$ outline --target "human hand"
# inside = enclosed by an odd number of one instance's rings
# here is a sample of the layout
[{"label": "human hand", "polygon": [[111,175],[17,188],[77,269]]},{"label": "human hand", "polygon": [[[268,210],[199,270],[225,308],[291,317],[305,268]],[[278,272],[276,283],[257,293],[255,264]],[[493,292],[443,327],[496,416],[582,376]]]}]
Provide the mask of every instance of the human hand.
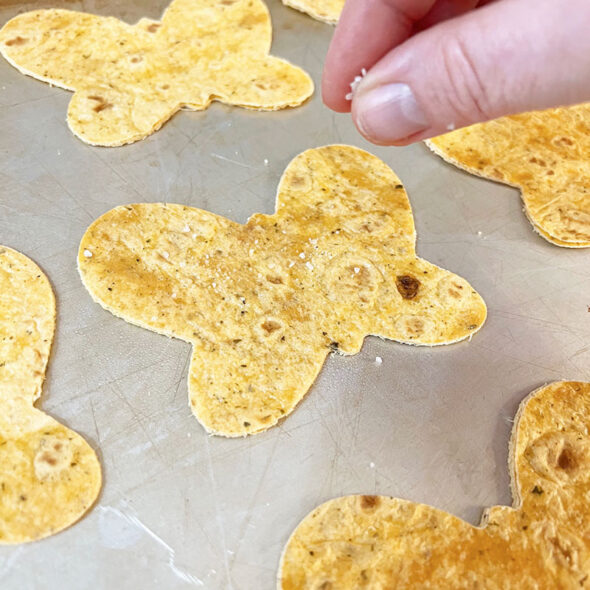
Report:
[{"label": "human hand", "polygon": [[[354,122],[361,134],[374,143],[385,145],[404,145],[460,127],[512,113],[590,101],[590,2],[586,0],[347,0],[326,59],[322,84],[323,98],[326,105],[338,112],[351,112]],[[353,92],[352,103],[344,97],[350,92],[350,83],[364,69],[369,71]]]}]

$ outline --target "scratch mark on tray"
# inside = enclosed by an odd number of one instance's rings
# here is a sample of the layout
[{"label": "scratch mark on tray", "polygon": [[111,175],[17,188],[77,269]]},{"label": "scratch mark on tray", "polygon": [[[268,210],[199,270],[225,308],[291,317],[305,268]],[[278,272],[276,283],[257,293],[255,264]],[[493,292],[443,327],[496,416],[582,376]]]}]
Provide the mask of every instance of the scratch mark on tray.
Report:
[{"label": "scratch mark on tray", "polygon": [[226,157],[219,154],[213,153],[209,154],[215,158],[232,163],[239,166],[249,169],[255,168],[255,166],[234,160]]},{"label": "scratch mark on tray", "polygon": [[269,454],[265,465],[259,479],[254,495],[247,508],[247,517],[240,529],[239,540],[240,538],[240,544],[238,548],[238,551],[231,561],[233,565],[240,549],[245,536],[245,532],[252,518],[253,514],[255,508],[263,485],[266,480],[266,477],[274,458],[280,438],[280,436],[276,436],[271,450]]},{"label": "scratch mark on tray", "polygon": [[92,398],[89,398],[89,399],[94,426],[96,433],[97,442],[100,446],[101,442],[101,438],[95,414],[95,410],[94,405],[92,401]]},{"label": "scratch mark on tray", "polygon": [[165,541],[140,520],[137,516],[131,513],[120,510],[111,506],[99,506],[98,510],[103,513],[111,513],[125,520],[150,537],[160,546],[168,552],[168,566],[174,575],[185,582],[196,586],[205,587],[204,582],[196,576],[180,568],[176,564],[176,554],[174,549]]},{"label": "scratch mark on tray", "polygon": [[217,498],[219,498],[217,481],[215,476],[210,446],[210,436],[205,436],[208,466],[208,472],[211,485],[213,489],[213,501],[216,517],[216,521],[219,529],[224,566],[227,578],[227,587],[229,590],[233,590],[233,584],[231,578],[228,556],[225,530],[223,525],[222,514]]},{"label": "scratch mark on tray", "polygon": [[0,562],[0,580],[10,573],[13,565],[19,559],[25,549],[21,545],[10,552],[7,558]]}]

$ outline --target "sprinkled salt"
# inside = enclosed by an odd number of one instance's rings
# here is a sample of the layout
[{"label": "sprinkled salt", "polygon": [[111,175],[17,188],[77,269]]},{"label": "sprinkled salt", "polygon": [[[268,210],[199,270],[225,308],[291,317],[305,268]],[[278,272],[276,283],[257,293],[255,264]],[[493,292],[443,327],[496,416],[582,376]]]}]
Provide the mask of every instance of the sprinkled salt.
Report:
[{"label": "sprinkled salt", "polygon": [[383,361],[382,357],[378,356],[375,358],[375,362],[377,365],[381,365]]},{"label": "sprinkled salt", "polygon": [[249,255],[252,256],[254,252],[254,249],[250,249],[249,251]]},{"label": "sprinkled salt", "polygon": [[214,288],[216,288],[216,284],[214,281],[212,284],[213,289]]},{"label": "sprinkled salt", "polygon": [[299,255],[300,258],[303,259],[305,258],[305,253],[303,252],[302,251]]},{"label": "sprinkled salt", "polygon": [[264,165],[267,166],[269,165],[269,161],[266,157],[264,160]]},{"label": "sprinkled salt", "polygon": [[289,268],[293,267],[295,263],[294,261],[291,261],[288,266],[289,266]]},{"label": "sprinkled salt", "polygon": [[354,80],[350,83],[351,91],[345,97],[345,99],[351,101],[356,90],[363,78],[366,76],[367,72],[365,68],[362,68],[361,73],[361,75],[359,75],[355,76]]},{"label": "sprinkled salt", "polygon": [[371,467],[369,468],[375,468],[375,464],[374,462],[370,462],[369,466]]},{"label": "sprinkled salt", "polygon": [[195,233],[192,234],[192,239],[196,239],[197,238],[197,234]]},{"label": "sprinkled salt", "polygon": [[167,259],[168,261],[169,257],[169,253],[165,251],[163,251],[162,254],[163,258]]},{"label": "sprinkled salt", "polygon": [[314,268],[310,261],[306,262],[306,264],[305,264],[309,271],[310,269],[310,272]]},{"label": "sprinkled salt", "polygon": [[190,227],[187,225],[185,225],[182,231],[185,233],[189,233],[190,231]]},{"label": "sprinkled salt", "polygon": [[354,269],[353,269],[355,274],[358,274],[360,271],[360,267],[354,267]]},{"label": "sprinkled salt", "polygon": [[452,122],[448,124],[446,128],[448,129],[446,130],[453,131],[455,128],[455,124]]},{"label": "sprinkled salt", "polygon": [[86,258],[91,258],[93,256],[92,252],[87,249],[85,249],[83,253]]},{"label": "sprinkled salt", "polygon": [[174,299],[178,298],[177,297],[177,294],[176,293],[172,293],[171,297]]}]

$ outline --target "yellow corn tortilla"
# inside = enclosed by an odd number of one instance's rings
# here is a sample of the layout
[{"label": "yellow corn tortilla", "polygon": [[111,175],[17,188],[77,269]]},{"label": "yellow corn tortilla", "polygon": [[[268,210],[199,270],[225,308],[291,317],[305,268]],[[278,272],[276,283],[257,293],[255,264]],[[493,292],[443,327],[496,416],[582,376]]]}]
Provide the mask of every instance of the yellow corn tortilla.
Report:
[{"label": "yellow corn tortilla", "polygon": [[303,12],[311,16],[315,19],[331,24],[337,24],[346,0],[282,0],[285,5]]},{"label": "yellow corn tortilla", "polygon": [[495,506],[484,511],[480,527],[475,527],[450,514],[426,505],[384,496],[347,496],[328,501],[309,514],[295,530],[282,555],[278,586],[282,590],[328,590],[360,588],[433,589],[514,588],[523,589],[590,588],[590,436],[590,383],[557,382],[533,392],[521,404],[514,424],[509,453],[513,507]]},{"label": "yellow corn tortilla", "polygon": [[355,147],[337,145],[304,151],[289,164],[279,185],[275,215],[254,214],[244,226],[203,210],[172,204],[136,204],[114,208],[92,224],[81,240],[78,261],[81,278],[92,297],[105,308],[133,324],[192,343],[194,352],[188,378],[191,410],[209,432],[234,437],[263,431],[291,412],[311,386],[331,349],[344,354],[356,354],[369,334],[412,344],[435,345],[452,343],[471,336],[483,323],[487,312],[483,300],[465,280],[416,257],[414,223],[407,195],[397,176],[377,158]]},{"label": "yellow corn tortilla", "polygon": [[506,117],[454,131],[427,141],[427,145],[445,160],[469,172],[516,187],[521,190],[525,211],[536,232],[552,243],[563,247],[578,248],[590,247],[590,135],[590,102],[575,106],[527,113]]},{"label": "yellow corn tortilla", "polygon": [[313,81],[303,70],[269,54],[272,34],[269,10],[261,0],[173,0],[160,22],[143,19],[135,25],[129,25],[117,19],[58,9],[32,11],[15,17],[0,30],[0,53],[22,73],[74,92],[68,111],[68,124],[75,135],[90,145],[117,146],[140,140],[157,130],[179,109],[203,110],[214,100],[251,109],[273,110],[300,105],[313,93]]},{"label": "yellow corn tortilla", "polygon": [[101,469],[95,453],[82,437],[33,406],[41,392],[55,327],[55,300],[48,280],[39,268],[30,260],[16,251],[0,246],[0,544],[14,544],[37,540],[56,533],[77,521],[90,507],[97,497],[101,486]]}]

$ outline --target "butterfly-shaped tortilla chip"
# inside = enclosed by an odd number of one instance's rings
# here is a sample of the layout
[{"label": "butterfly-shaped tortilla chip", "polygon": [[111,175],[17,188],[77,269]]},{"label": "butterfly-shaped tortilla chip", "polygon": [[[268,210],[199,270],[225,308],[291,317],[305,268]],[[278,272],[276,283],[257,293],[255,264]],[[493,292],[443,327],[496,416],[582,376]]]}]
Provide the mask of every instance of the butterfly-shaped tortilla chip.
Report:
[{"label": "butterfly-shaped tortilla chip", "polygon": [[313,82],[303,70],[269,54],[272,33],[269,12],[262,0],[173,0],[160,22],[144,19],[133,26],[116,19],[59,9],[33,11],[14,17],[0,31],[0,52],[13,65],[23,73],[75,92],[68,109],[68,125],[79,138],[92,145],[117,146],[142,139],[156,130],[179,109],[203,110],[214,100],[251,109],[271,110],[300,105],[313,93]]},{"label": "butterfly-shaped tortilla chip", "polygon": [[548,241],[556,245],[573,248],[590,247],[590,102],[576,106],[519,114],[457,130],[427,141],[430,148],[444,159],[469,172],[520,188],[526,214],[537,232]]},{"label": "butterfly-shaped tortilla chip", "polygon": [[429,506],[383,496],[349,496],[328,501],[309,514],[295,530],[284,551],[279,574],[279,590],[319,590],[353,588],[440,589],[577,589],[590,587],[590,435],[590,383],[558,382],[537,390],[522,402],[517,415],[510,445],[510,463],[514,507],[496,506],[485,510],[480,527],[475,527],[450,514]]},{"label": "butterfly-shaped tortilla chip", "polygon": [[55,300],[48,280],[39,268],[25,256],[5,247],[0,248],[0,544],[13,544],[36,540],[53,534],[73,524],[88,510],[98,495],[101,485],[101,469],[95,453],[82,437],[34,407],[35,401],[40,397],[55,326]]},{"label": "butterfly-shaped tortilla chip", "polygon": [[337,24],[346,0],[283,0],[283,4],[303,12],[318,20],[331,24]]},{"label": "butterfly-shaped tortilla chip", "polygon": [[138,204],[114,208],[93,223],[82,238],[78,261],[82,280],[93,298],[106,309],[132,323],[192,343],[193,353],[189,374],[189,395],[193,412],[209,432],[233,437],[263,431],[291,412],[311,386],[331,349],[346,354],[356,354],[369,334],[412,344],[434,345],[455,342],[471,336],[483,323],[487,312],[483,300],[465,280],[416,257],[414,223],[407,195],[397,176],[378,158],[351,146],[330,146],[306,151],[295,158],[286,170],[279,185],[276,214],[255,214],[243,225],[202,210],[171,204]]}]

